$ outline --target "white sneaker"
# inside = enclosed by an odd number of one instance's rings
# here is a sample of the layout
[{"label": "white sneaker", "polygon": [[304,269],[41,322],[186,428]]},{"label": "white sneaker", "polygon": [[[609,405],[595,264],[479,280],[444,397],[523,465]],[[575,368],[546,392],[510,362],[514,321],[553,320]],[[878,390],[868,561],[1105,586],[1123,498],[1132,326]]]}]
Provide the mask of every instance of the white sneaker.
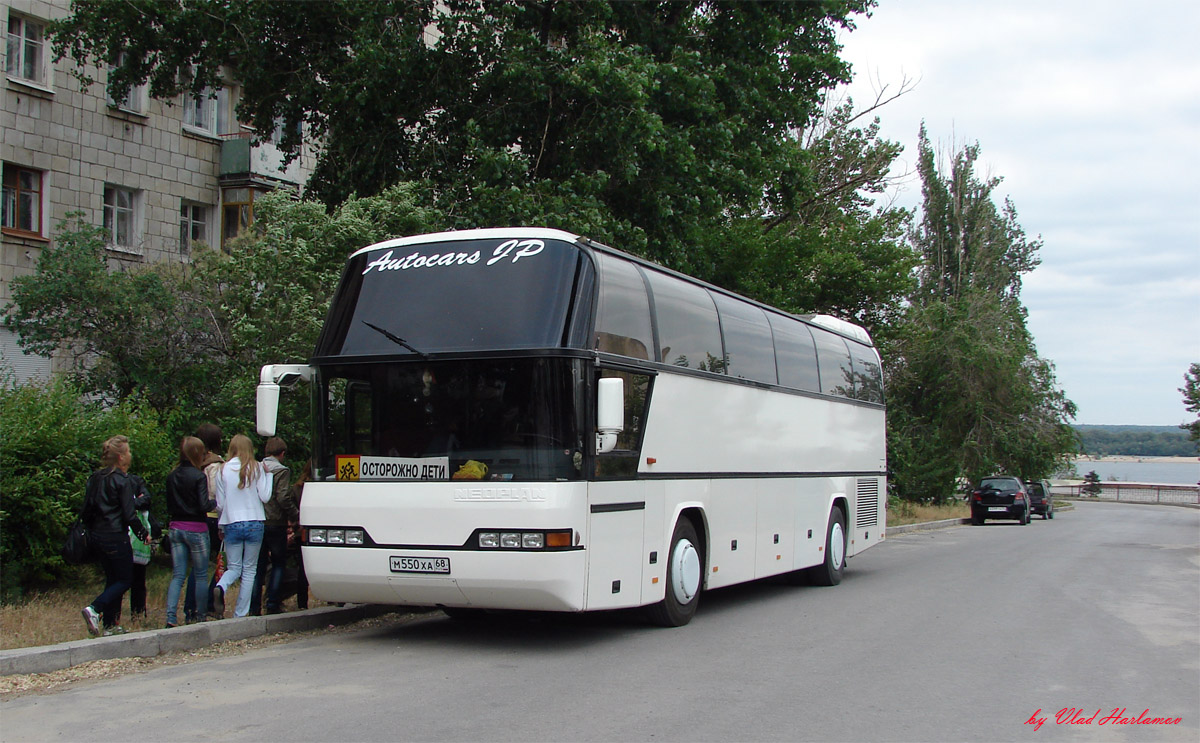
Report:
[{"label": "white sneaker", "polygon": [[82,610],[82,615],[88,627],[89,633],[94,636],[99,636],[101,633],[101,620],[100,616],[93,607],[89,605]]}]

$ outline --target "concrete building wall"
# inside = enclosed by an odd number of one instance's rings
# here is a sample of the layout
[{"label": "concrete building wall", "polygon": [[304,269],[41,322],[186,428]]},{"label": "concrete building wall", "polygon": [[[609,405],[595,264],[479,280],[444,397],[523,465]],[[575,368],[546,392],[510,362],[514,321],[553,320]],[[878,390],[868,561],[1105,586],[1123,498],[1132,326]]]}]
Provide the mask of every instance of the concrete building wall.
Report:
[{"label": "concrete building wall", "polygon": [[[112,267],[156,261],[188,261],[191,246],[180,237],[183,206],[203,208],[189,211],[189,216],[203,215],[202,242],[220,244],[223,188],[248,186],[263,191],[277,186],[299,189],[311,174],[316,152],[310,147],[289,169],[267,168],[261,163],[282,161],[278,151],[268,143],[254,145],[251,169],[243,173],[222,173],[221,152],[231,140],[249,138],[249,131],[237,124],[233,111],[239,90],[235,84],[205,105],[223,109],[220,116],[210,112],[207,126],[198,128],[185,123],[189,101],[179,98],[169,101],[150,100],[143,91],[133,91],[126,106],[111,105],[106,93],[107,71],[91,67],[83,71],[97,82],[85,89],[73,75],[74,63],[68,57],[56,63],[48,40],[43,39],[40,50],[35,38],[42,23],[69,15],[71,0],[0,0],[0,18],[5,23],[4,65],[0,67],[0,159],[5,167],[6,186],[14,173],[40,179],[40,222],[33,231],[5,224],[0,251],[0,308],[10,302],[12,278],[33,273],[40,251],[51,244],[61,222],[77,211],[88,224],[104,225],[106,189],[114,203],[120,199],[111,188],[124,190],[133,197],[127,238],[111,244],[108,253]],[[45,376],[50,370],[47,360],[13,359],[20,353],[10,332],[0,328],[0,364],[18,367],[18,376]]]}]

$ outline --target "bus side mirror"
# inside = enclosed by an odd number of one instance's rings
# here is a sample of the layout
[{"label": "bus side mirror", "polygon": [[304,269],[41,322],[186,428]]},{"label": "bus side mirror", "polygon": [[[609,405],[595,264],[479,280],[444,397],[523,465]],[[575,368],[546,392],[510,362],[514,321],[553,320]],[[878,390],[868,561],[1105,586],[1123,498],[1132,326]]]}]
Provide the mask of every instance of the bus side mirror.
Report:
[{"label": "bus side mirror", "polygon": [[598,380],[597,409],[597,455],[613,451],[616,447],[618,434],[624,430],[624,380],[620,378],[603,378]]},{"label": "bus side mirror", "polygon": [[312,368],[305,365],[266,365],[261,368],[259,384],[257,388],[256,429],[261,436],[270,437],[276,434],[279,399],[281,385],[290,387],[301,381],[311,381],[313,374]]}]

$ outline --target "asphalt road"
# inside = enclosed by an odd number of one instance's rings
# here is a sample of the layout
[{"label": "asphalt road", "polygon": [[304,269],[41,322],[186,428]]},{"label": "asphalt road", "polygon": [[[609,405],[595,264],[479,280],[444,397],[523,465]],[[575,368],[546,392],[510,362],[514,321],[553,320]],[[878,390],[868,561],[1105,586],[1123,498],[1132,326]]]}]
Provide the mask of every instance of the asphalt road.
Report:
[{"label": "asphalt road", "polygon": [[[625,613],[563,617],[509,617],[462,623],[436,613],[362,632],[308,638],[235,656],[202,661],[0,702],[0,739],[7,741],[365,741],[426,740],[853,741],[1200,740],[1200,510],[1087,502],[1055,519],[1022,526],[1002,522],[897,536],[853,559],[841,587],[794,587],[767,582],[706,593],[695,621],[683,629],[653,629]],[[1122,724],[1139,718],[1181,718],[1177,724]]]}]

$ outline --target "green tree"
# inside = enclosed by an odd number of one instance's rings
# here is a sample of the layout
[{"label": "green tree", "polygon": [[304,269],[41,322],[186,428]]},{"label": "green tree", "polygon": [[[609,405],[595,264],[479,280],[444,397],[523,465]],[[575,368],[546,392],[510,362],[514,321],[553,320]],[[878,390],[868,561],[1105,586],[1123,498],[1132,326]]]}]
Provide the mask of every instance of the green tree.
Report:
[{"label": "green tree", "polygon": [[848,79],[848,66],[838,56],[837,33],[874,4],[869,0],[781,3],[754,3],[701,0],[638,2],[525,2],[518,0],[349,0],[300,4],[250,0],[129,1],[75,0],[71,16],[51,27],[56,52],[82,64],[123,60],[107,84],[118,96],[132,84],[148,80],[151,94],[162,99],[218,87],[226,70],[243,85],[239,115],[265,137],[283,121],[284,148],[298,148],[297,123],[324,146],[310,188],[329,206],[353,194],[372,195],[399,181],[420,182],[454,227],[530,223],[569,228],[686,270],[689,250],[713,227],[759,206],[769,181],[787,164],[795,145],[790,135],[818,116],[823,90]]},{"label": "green tree", "polygon": [[923,127],[920,138],[919,168],[924,196],[921,220],[911,229],[910,240],[922,257],[917,287],[905,312],[881,339],[889,383],[889,458],[895,489],[903,498],[941,502],[956,492],[959,483],[1002,471],[1034,480],[1050,475],[1077,449],[1075,435],[1067,423],[1076,409],[1057,386],[1052,364],[1039,357],[1025,322],[1026,312],[1020,301],[1021,275],[1036,266],[1040,241],[1027,241],[1010,201],[999,210],[991,197],[999,179],[980,180],[973,171],[980,150],[976,144],[957,152],[949,173],[940,171],[935,153]]},{"label": "green tree", "polygon": [[135,398],[111,407],[84,401],[80,390],[61,376],[47,384],[28,383],[14,386],[9,379],[0,388],[0,468],[3,475],[3,493],[0,499],[0,562],[5,567],[0,574],[0,599],[10,601],[76,573],[57,554],[68,526],[80,512],[86,480],[97,466],[102,442],[113,435],[128,435],[134,456],[131,471],[144,477],[152,492],[155,513],[165,517],[165,504],[162,497],[164,479],[178,458],[177,449],[160,427],[156,413]]},{"label": "green tree", "polygon": [[40,252],[34,275],[16,277],[11,281],[12,302],[5,307],[4,325],[18,334],[24,351],[45,356],[61,350],[72,363],[72,374],[83,391],[121,400],[138,391],[147,403],[159,410],[172,409],[204,387],[204,379],[210,372],[206,358],[221,356],[228,340],[209,314],[195,309],[204,300],[205,288],[190,281],[191,271],[173,264],[160,264],[147,268],[113,267],[106,258],[104,230],[82,221],[82,214],[76,213],[60,224],[53,243]]},{"label": "green tree", "polygon": [[[417,205],[414,185],[402,183],[368,199],[352,198],[330,214],[318,203],[293,200],[284,191],[268,195],[256,203],[256,229],[238,240],[231,253],[197,248],[192,265],[155,265],[108,271],[102,232],[77,220],[62,224],[52,246],[44,249],[34,274],[12,280],[13,301],[6,307],[5,325],[18,333],[23,349],[48,356],[59,348],[69,348],[73,377],[81,392],[116,401],[135,395],[156,411],[173,438],[190,433],[198,422],[213,420],[232,432],[253,430],[253,391],[261,364],[309,358],[347,255],[360,247],[389,237],[438,229],[445,222],[439,213]],[[284,434],[291,438],[294,456],[304,455],[307,444],[306,414],[294,416]],[[288,397],[299,409],[306,404],[296,396]]]},{"label": "green tree", "polygon": [[1100,476],[1093,470],[1087,473],[1084,477],[1084,483],[1081,487],[1081,494],[1083,495],[1095,497],[1099,496],[1102,491],[1102,487],[1100,481]]},{"label": "green tree", "polygon": [[1184,386],[1178,390],[1183,394],[1183,399],[1186,409],[1191,413],[1198,416],[1196,420],[1179,427],[1188,431],[1191,439],[1200,443],[1200,363],[1192,363],[1184,376]]}]

